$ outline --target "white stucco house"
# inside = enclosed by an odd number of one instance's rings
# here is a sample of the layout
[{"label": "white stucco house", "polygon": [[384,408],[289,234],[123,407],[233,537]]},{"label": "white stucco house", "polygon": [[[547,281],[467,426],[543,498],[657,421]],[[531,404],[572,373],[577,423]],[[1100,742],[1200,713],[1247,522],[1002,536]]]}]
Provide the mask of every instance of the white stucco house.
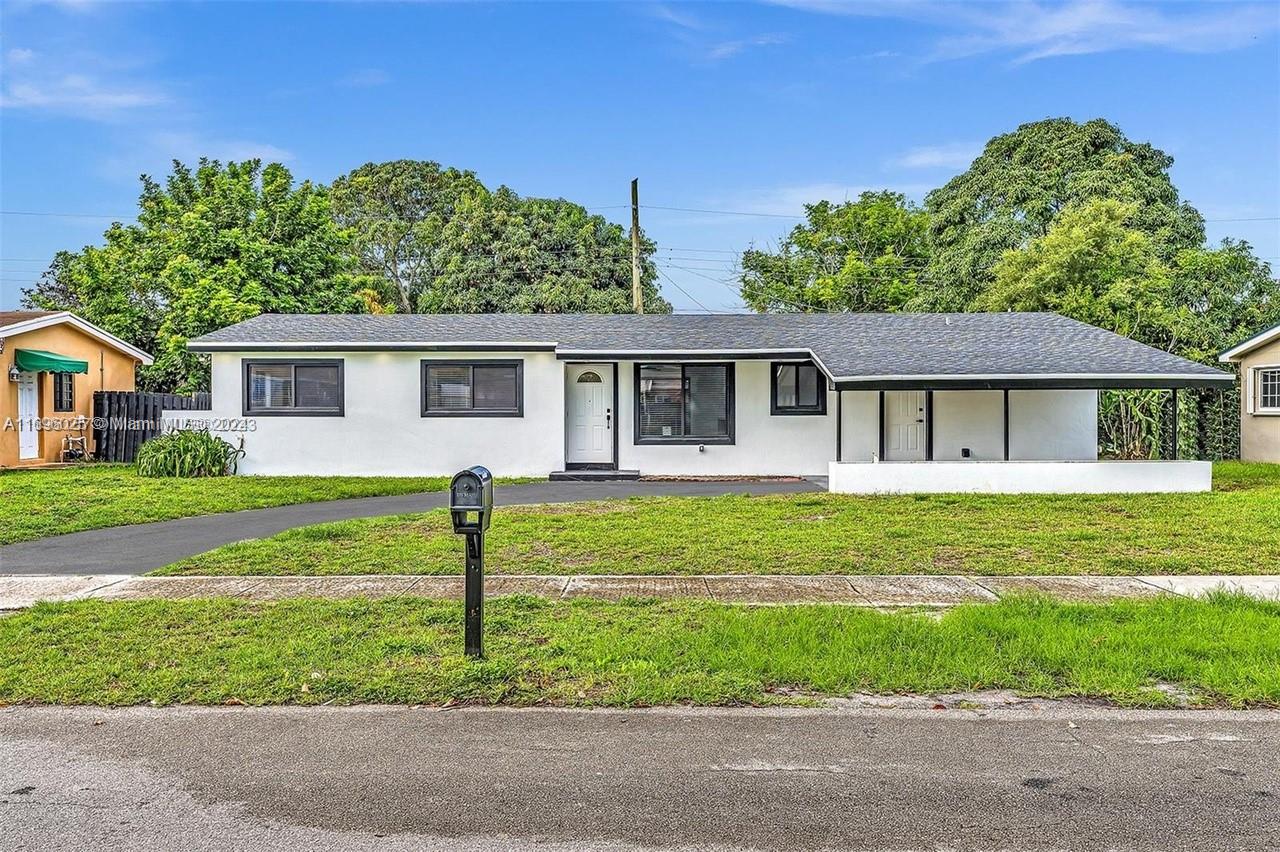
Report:
[{"label": "white stucco house", "polygon": [[1206,462],[1099,462],[1096,393],[1103,388],[1231,386],[1233,376],[1058,315],[1041,313],[970,314],[610,315],[263,315],[190,341],[190,349],[212,355],[212,422],[229,440],[244,440],[243,474],[445,475],[472,464],[485,464],[498,476],[608,477],[663,476],[827,476],[831,490],[850,492],[987,491],[1123,492],[1205,490],[1211,482]]}]

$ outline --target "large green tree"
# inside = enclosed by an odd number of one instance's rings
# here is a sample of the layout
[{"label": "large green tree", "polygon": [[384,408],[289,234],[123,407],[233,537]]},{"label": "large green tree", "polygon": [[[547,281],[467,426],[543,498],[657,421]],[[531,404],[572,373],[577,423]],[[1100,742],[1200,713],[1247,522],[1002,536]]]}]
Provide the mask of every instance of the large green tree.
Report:
[{"label": "large green tree", "polygon": [[1203,220],[1196,210],[1181,200],[1168,174],[1173,158],[1149,144],[1130,141],[1115,125],[1098,118],[1081,124],[1064,117],[1024,124],[1012,132],[994,137],[968,169],[925,197],[934,249],[928,276],[930,287],[913,306],[922,309],[963,310],[995,280],[995,267],[1005,251],[1024,247],[1029,241],[1045,235],[1063,209],[1099,198],[1137,204],[1131,226],[1147,236],[1155,254],[1168,263],[1182,250],[1200,247],[1204,240]]},{"label": "large green tree", "polygon": [[793,229],[775,252],[753,249],[744,252],[741,263],[741,294],[747,305],[757,311],[786,312],[809,311],[898,311],[919,295],[919,277],[928,252],[928,216],[898,192],[863,192],[857,200],[834,204],[825,200],[806,206],[806,221]]},{"label": "large green tree", "polygon": [[[1045,235],[1016,250],[1007,251],[994,268],[995,283],[971,304],[977,310],[1055,311],[1194,360],[1211,364],[1222,349],[1280,318],[1280,284],[1272,276],[1269,266],[1253,256],[1247,244],[1227,240],[1217,249],[1185,249],[1166,262],[1154,239],[1142,229],[1140,205],[1109,200],[1096,200],[1065,209]],[[1103,393],[1099,433],[1104,453],[1131,458],[1155,457],[1161,450],[1165,397],[1157,391]],[[1217,433],[1224,423],[1235,429],[1234,395],[1199,392],[1184,396],[1183,426],[1198,455],[1230,455],[1231,438]]]},{"label": "large green tree", "polygon": [[325,190],[306,182],[296,185],[285,166],[252,160],[228,164],[202,159],[194,171],[178,161],[163,185],[143,175],[137,224],[113,223],[105,233],[103,246],[87,246],[79,252],[60,252],[37,286],[24,294],[27,305],[45,309],[67,309],[156,355],[156,364],[140,371],[140,384],[148,389],[187,391],[208,389],[208,361],[187,351],[186,340],[262,313],[362,312],[370,302],[358,292],[363,284],[353,272],[348,236],[333,222]]},{"label": "large green tree", "polygon": [[[504,186],[491,192],[470,172],[443,168],[435,162],[402,160],[367,164],[333,182],[332,197],[336,219],[353,233],[363,270],[383,280],[384,300],[403,312],[578,312],[617,313],[632,311],[630,238],[624,229],[564,199],[524,198]],[[670,312],[671,308],[658,292],[652,242],[642,240],[642,284],[646,312]]]},{"label": "large green tree", "polygon": [[1020,249],[1008,251],[993,267],[994,283],[971,304],[976,310],[1054,311],[1169,351],[1175,348],[1188,311],[1173,304],[1172,270],[1159,257],[1151,239],[1132,225],[1138,206],[1111,200],[1095,200],[1064,210],[1047,233]]}]

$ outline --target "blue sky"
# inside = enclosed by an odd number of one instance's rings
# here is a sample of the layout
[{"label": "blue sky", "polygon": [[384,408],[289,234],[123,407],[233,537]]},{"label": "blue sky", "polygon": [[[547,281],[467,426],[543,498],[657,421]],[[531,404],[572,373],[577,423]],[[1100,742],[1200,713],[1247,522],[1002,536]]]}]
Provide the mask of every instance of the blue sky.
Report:
[{"label": "blue sky", "polygon": [[[261,157],[285,162],[297,176],[325,182],[367,161],[418,157],[473,170],[490,186],[506,184],[525,195],[564,196],[622,223],[631,177],[640,177],[645,230],[660,243],[664,291],[679,310],[732,310],[742,305],[728,283],[735,254],[750,244],[775,244],[806,202],[890,187],[917,199],[963,169],[989,137],[1046,116],[1108,117],[1134,139],[1149,141],[1175,156],[1174,182],[1210,221],[1210,236],[1247,238],[1264,258],[1280,267],[1280,3],[1006,3],[878,2],[486,4],[29,2],[10,0],[0,10],[0,210],[0,306],[12,309],[55,251],[98,241],[109,216],[131,218],[141,172],[164,176],[170,159]],[[758,215],[684,212],[662,206]]]}]

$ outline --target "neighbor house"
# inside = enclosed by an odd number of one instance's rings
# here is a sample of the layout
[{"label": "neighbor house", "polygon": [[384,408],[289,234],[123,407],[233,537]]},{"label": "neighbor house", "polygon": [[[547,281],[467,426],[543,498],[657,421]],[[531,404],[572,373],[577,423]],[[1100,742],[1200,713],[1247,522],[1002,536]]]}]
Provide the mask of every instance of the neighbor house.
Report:
[{"label": "neighbor house", "polygon": [[89,450],[93,451],[91,422],[94,390],[132,391],[135,387],[135,367],[153,363],[150,355],[69,312],[18,311],[0,313],[0,367],[3,371],[4,392],[0,394],[0,467],[39,465],[60,460],[66,436],[84,437]]},{"label": "neighbor house", "polygon": [[446,474],[472,464],[486,464],[496,474],[564,477],[705,476],[824,476],[839,491],[1151,491],[1208,489],[1211,471],[1205,462],[1098,462],[1097,391],[1103,388],[1170,388],[1232,385],[1233,376],[1059,315],[1040,313],[763,315],[263,315],[190,341],[190,349],[212,355],[212,419],[245,445],[241,472],[280,474]]},{"label": "neighbor house", "polygon": [[1248,461],[1280,462],[1280,325],[1277,325],[1222,353],[1219,361],[1238,364],[1240,373],[1241,403],[1241,458]]}]

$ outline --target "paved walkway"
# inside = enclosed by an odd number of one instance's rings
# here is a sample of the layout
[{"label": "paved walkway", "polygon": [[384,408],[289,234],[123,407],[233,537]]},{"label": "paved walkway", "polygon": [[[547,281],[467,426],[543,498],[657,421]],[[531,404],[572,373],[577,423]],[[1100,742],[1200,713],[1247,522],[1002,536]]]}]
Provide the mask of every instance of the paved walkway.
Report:
[{"label": "paved walkway", "polygon": [[[1066,600],[1103,601],[1152,597],[1167,594],[1200,596],[1218,588],[1238,591],[1260,598],[1280,600],[1280,576],[1164,576],[1118,577],[1101,576],[969,577],[956,575],[684,576],[559,575],[555,576],[497,575],[486,578],[487,595],[531,594],[560,599],[583,597],[616,600],[628,597],[689,598],[748,604],[832,603],[866,607],[947,607],[970,602],[989,602],[1012,593],[1040,592]],[[404,596],[461,599],[463,591],[462,576],[407,576],[131,577],[120,574],[74,577],[0,576],[0,609],[20,609],[42,600],[59,601],[92,598],[112,600],[167,599],[225,596],[264,601],[303,597],[347,598],[354,597],[385,598]]]},{"label": "paved walkway", "polygon": [[[141,574],[229,543],[271,536],[291,528],[350,519],[420,512],[447,506],[447,494],[443,491],[403,495],[349,499],[250,510],[80,532],[0,547],[0,575],[35,574],[54,575]],[[496,506],[571,502],[649,496],[717,496],[727,494],[764,494],[824,491],[826,486],[812,480],[705,481],[549,482],[495,488]]]}]

